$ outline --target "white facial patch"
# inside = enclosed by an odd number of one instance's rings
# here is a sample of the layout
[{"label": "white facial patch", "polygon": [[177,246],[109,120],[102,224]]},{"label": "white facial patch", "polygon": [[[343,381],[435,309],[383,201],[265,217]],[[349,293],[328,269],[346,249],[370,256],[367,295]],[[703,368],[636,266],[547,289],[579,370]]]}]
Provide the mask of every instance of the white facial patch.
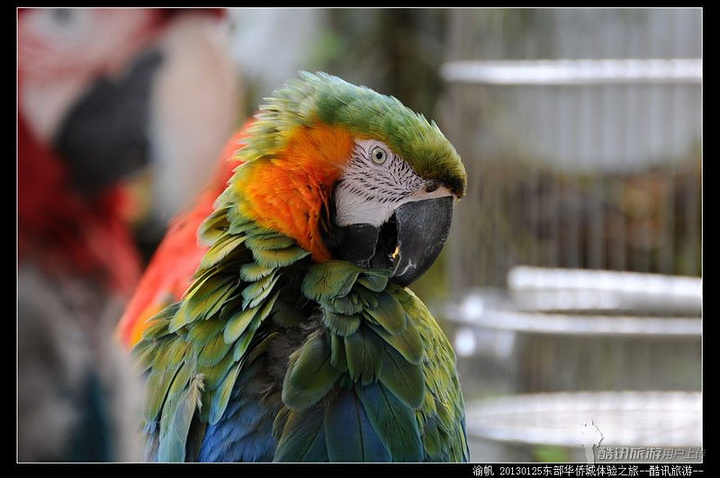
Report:
[{"label": "white facial patch", "polygon": [[409,202],[446,196],[452,194],[448,188],[441,187],[427,189],[428,182],[419,176],[415,172],[401,157],[397,155],[383,142],[372,139],[357,139],[353,153],[344,173],[335,190],[336,224],[341,227],[353,224],[370,224],[378,227],[385,223],[399,206]]}]

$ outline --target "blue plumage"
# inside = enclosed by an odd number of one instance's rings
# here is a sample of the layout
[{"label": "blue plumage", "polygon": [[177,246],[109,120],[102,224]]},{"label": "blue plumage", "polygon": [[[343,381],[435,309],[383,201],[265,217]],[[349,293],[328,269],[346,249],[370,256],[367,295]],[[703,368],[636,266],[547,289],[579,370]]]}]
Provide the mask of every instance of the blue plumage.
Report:
[{"label": "blue plumage", "polygon": [[262,399],[263,386],[261,378],[257,375],[263,373],[259,362],[255,362],[239,375],[224,414],[216,424],[207,426],[204,438],[199,450],[198,461],[214,462],[219,461],[241,461],[245,462],[272,461],[276,446],[276,442],[272,435],[272,429],[274,416],[270,415],[267,406],[267,401]]},{"label": "blue plumage", "polygon": [[348,461],[359,462],[363,461],[378,462],[391,461],[391,456],[369,421],[367,414],[362,403],[353,390],[344,390],[327,408],[325,415],[325,430],[328,448],[329,461]]}]

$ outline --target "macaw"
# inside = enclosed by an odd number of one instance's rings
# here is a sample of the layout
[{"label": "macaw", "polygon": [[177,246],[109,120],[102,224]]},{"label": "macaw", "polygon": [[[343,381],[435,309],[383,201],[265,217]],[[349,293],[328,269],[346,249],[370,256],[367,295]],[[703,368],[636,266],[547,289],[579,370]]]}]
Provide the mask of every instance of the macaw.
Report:
[{"label": "macaw", "polygon": [[[152,9],[53,9],[19,8],[18,12],[17,199],[17,359],[18,461],[134,461],[141,458],[129,416],[139,410],[131,390],[137,390],[126,351],[117,344],[113,332],[124,305],[140,279],[143,263],[133,233],[133,223],[142,213],[132,176],[147,167],[162,172],[164,163],[172,163],[173,181],[190,190],[177,149],[201,155],[219,152],[232,126],[228,103],[236,88],[229,82],[231,62],[222,56],[216,32],[223,21],[217,12]],[[195,91],[199,82],[214,86],[206,95],[179,94],[186,90]]]},{"label": "macaw", "polygon": [[[467,461],[468,455],[463,400],[451,345],[422,301],[407,287],[432,265],[448,236],[454,203],[465,194],[466,174],[459,155],[434,122],[429,122],[396,99],[328,74],[303,72],[274,93],[245,128],[230,141],[217,176],[226,180],[209,188],[194,210],[184,214],[169,233],[149,267],[134,300],[134,312],[125,314],[120,330],[146,380],[143,411],[146,460],[157,461]],[[197,229],[198,244],[185,241]],[[184,249],[186,256],[173,256]]]}]

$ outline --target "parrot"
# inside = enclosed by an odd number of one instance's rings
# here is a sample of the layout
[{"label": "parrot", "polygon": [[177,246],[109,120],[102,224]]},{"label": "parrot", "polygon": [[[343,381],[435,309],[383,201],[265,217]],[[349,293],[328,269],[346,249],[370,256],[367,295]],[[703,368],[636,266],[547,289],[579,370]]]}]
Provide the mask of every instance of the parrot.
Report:
[{"label": "parrot", "polygon": [[[143,260],[132,225],[144,213],[135,178],[149,167],[160,173],[168,162],[173,165],[172,182],[190,191],[189,178],[198,174],[184,172],[178,149],[197,155],[218,154],[234,125],[231,62],[223,57],[215,33],[223,20],[218,10],[18,8],[17,13],[18,44],[17,137],[17,461],[137,461],[141,456],[132,417],[139,414],[140,383],[132,372],[131,361],[113,333],[125,304],[142,276]],[[178,95],[203,83],[210,92],[203,95]],[[169,199],[161,206],[170,210],[178,196]],[[203,168],[202,161],[194,161],[193,168]]]},{"label": "parrot", "polygon": [[449,235],[454,205],[466,192],[466,172],[458,153],[436,124],[402,104],[399,100],[324,72],[302,72],[275,90],[242,129],[229,140],[214,181],[191,209],[179,216],[160,245],[120,323],[119,331],[145,381],[141,424],[146,461],[255,462],[380,462],[467,461],[469,457],[463,397],[453,347],[426,306],[408,287],[433,264]]}]

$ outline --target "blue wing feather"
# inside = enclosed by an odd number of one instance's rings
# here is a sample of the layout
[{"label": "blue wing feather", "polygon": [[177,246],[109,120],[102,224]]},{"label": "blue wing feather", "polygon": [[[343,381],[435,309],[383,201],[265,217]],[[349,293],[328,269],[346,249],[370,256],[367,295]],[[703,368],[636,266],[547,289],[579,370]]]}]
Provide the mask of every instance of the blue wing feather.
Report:
[{"label": "blue wing feather", "polygon": [[378,435],[390,452],[391,457],[393,461],[423,461],[424,451],[414,410],[399,399],[379,382],[375,382],[371,385],[357,388],[358,395],[367,413],[368,419],[373,429],[378,431]]},{"label": "blue wing feather", "polygon": [[264,387],[261,362],[257,361],[251,364],[240,373],[233,389],[228,405],[221,418],[216,424],[207,427],[198,455],[198,461],[241,461],[245,462],[264,461],[271,461],[276,447],[276,442],[272,435],[272,429],[275,409],[267,398],[261,397]]},{"label": "blue wing feather", "polygon": [[325,414],[325,431],[329,457],[330,461],[349,461],[358,462],[363,461],[378,462],[391,461],[391,456],[373,428],[369,421],[363,405],[353,390],[343,390],[337,398],[327,406]]}]

